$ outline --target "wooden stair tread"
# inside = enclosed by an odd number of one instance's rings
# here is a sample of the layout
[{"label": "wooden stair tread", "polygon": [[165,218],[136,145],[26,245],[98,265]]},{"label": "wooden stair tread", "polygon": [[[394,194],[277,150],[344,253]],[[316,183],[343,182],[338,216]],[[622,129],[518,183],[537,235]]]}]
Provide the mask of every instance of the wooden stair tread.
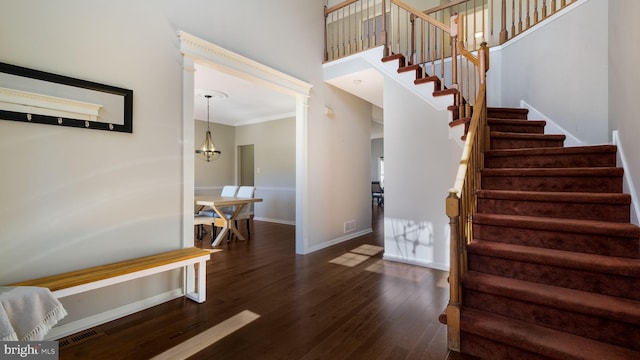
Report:
[{"label": "wooden stair tread", "polygon": [[[464,125],[470,122],[472,118],[468,117],[464,117],[466,118],[462,118],[456,119],[452,121],[448,124],[450,128],[451,127],[454,127],[460,125]],[[463,135],[463,138],[467,136],[465,135]]]},{"label": "wooden stair tread", "polygon": [[544,155],[551,155],[588,154],[605,152],[610,153],[615,153],[618,148],[614,145],[595,145],[593,146],[565,147],[528,148],[522,149],[496,149],[487,151],[484,156],[488,157],[517,156]]},{"label": "wooden stair tread", "polygon": [[624,172],[622,168],[614,167],[585,167],[581,168],[486,168],[481,171],[482,175],[487,176],[548,176],[563,177],[586,176],[607,176],[618,177],[622,176]]},{"label": "wooden stair tread", "polygon": [[419,65],[408,65],[403,67],[399,67],[397,71],[399,73],[411,72],[415,72],[416,76],[416,79],[421,78],[422,78],[423,70],[421,66]]},{"label": "wooden stair tread", "polygon": [[456,89],[445,89],[441,90],[437,90],[433,92],[433,96],[444,96],[453,94],[454,95],[458,93],[458,90]]},{"label": "wooden stair tread", "polygon": [[427,76],[415,80],[414,83],[416,85],[422,84],[430,82],[435,82],[440,85],[440,81],[439,77],[435,76]]},{"label": "wooden stair tread", "polygon": [[473,222],[479,224],[505,226],[517,228],[524,228],[551,231],[581,233],[599,235],[609,235],[613,237],[625,237],[636,240],[640,238],[640,228],[634,224],[628,223],[617,223],[605,221],[570,219],[562,219],[531,216],[490,214],[478,213],[473,217]]},{"label": "wooden stair tread", "polygon": [[529,302],[553,308],[613,319],[630,324],[640,325],[640,301],[584,291],[555,286],[476,272],[470,270],[464,278],[464,286],[476,290],[517,300]]},{"label": "wooden stair tread", "polygon": [[534,120],[514,119],[492,118],[488,118],[487,121],[489,125],[494,124],[507,124],[511,125],[530,126],[545,126],[547,121],[541,120]]},{"label": "wooden stair tread", "polygon": [[504,139],[502,138],[511,139],[531,139],[552,140],[566,140],[566,135],[546,134],[519,133],[505,132],[497,132],[491,131],[491,139]]},{"label": "wooden stair tread", "polygon": [[621,276],[640,278],[640,260],[638,259],[617,257],[552,249],[518,245],[512,244],[481,240],[472,240],[468,247],[468,252],[470,253],[495,257],[531,263],[542,264],[563,268],[610,274]]},{"label": "wooden stair tread", "polygon": [[399,62],[399,67],[404,67],[405,63],[405,57],[401,54],[391,54],[381,59],[382,62],[388,62],[396,60],[400,61]]},{"label": "wooden stair tread", "polygon": [[480,190],[477,198],[518,200],[566,202],[575,203],[590,203],[617,204],[626,205],[631,203],[631,195],[620,193],[603,193],[581,192],[557,192],[535,191],[494,190]]},{"label": "wooden stair tread", "polygon": [[461,315],[461,330],[489,338],[495,341],[557,359],[581,359],[590,360],[613,359],[629,359],[640,358],[640,353],[632,350],[592,340],[560,331],[505,317],[491,314],[477,310],[463,309]]},{"label": "wooden stair tread", "polygon": [[520,108],[500,107],[487,107],[487,111],[490,112],[507,112],[521,114],[528,114],[529,110],[525,108]]}]

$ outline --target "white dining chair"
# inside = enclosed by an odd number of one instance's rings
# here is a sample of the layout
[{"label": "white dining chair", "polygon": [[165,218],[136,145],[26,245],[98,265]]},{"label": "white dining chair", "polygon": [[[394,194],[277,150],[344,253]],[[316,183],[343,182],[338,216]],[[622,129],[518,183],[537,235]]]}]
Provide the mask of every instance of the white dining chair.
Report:
[{"label": "white dining chair", "polygon": [[[251,215],[253,215],[253,203],[252,203],[245,206],[241,211],[237,218],[236,223],[237,228],[237,220],[247,220],[247,230],[249,238],[250,236],[250,223]],[[238,191],[237,197],[246,198],[254,198],[255,194],[255,186],[241,186]]]},{"label": "white dining chair", "polygon": [[[212,242],[215,237],[216,233],[216,229],[214,224],[217,214],[209,207],[205,208],[207,209],[202,209],[195,214],[194,215],[194,225],[197,231],[196,235],[199,241],[205,232],[204,225],[210,225],[212,228]],[[235,197],[238,191],[239,187],[235,185],[226,185],[222,188],[220,196],[227,197]],[[231,207],[225,211],[232,211]]]},{"label": "white dining chair", "polygon": [[196,237],[198,240],[202,240],[203,236],[206,232],[204,228],[205,225],[210,225],[212,228],[212,242],[215,237],[215,227],[214,223],[216,218],[212,215],[201,214],[199,213],[194,215],[194,225],[196,229]]},{"label": "white dining chair", "polygon": [[222,190],[220,196],[225,197],[235,197],[239,189],[239,187],[234,185],[225,185]]},{"label": "white dining chair", "polygon": [[[243,207],[241,211],[238,215],[235,221],[236,229],[238,226],[238,220],[247,220],[247,227],[248,237],[250,237],[250,220],[253,213],[253,204],[248,204]],[[255,186],[240,186],[236,194],[236,197],[241,198],[254,198],[255,194]],[[234,208],[223,211],[227,216],[231,216],[231,215],[235,210],[235,206]],[[214,216],[218,216],[216,213]]]},{"label": "white dining chair", "polygon": [[[235,197],[238,191],[239,187],[235,185],[225,185],[222,189],[220,195],[220,196],[225,197]],[[216,214],[212,208],[207,206],[199,211],[197,215],[203,215],[212,217],[217,215]],[[228,207],[230,208],[223,208],[225,212],[230,210],[232,208]]]}]

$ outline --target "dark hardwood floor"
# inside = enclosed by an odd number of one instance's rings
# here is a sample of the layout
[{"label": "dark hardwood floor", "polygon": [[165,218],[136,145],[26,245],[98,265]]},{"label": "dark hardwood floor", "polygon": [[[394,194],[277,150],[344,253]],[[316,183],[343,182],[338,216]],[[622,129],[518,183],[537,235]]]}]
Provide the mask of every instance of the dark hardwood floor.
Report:
[{"label": "dark hardwood floor", "polygon": [[259,314],[259,318],[194,355],[192,359],[445,359],[462,359],[456,354],[448,355],[446,344],[446,327],[438,322],[438,316],[447,304],[446,272],[381,260],[382,252],[352,267],[329,262],[363,244],[383,246],[383,207],[373,206],[373,233],[303,256],[295,254],[294,226],[253,221],[252,239],[223,244],[224,251],[214,254],[207,270],[207,302],[200,304],[181,298],[105,324],[94,329],[98,334],[60,348],[60,359],[147,359],[164,352],[245,310]]}]

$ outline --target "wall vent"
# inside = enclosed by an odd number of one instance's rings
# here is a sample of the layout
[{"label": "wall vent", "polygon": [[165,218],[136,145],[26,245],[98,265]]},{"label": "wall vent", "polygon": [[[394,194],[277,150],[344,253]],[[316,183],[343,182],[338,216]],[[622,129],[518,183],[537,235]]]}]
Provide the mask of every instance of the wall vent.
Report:
[{"label": "wall vent", "polygon": [[345,222],[344,223],[344,233],[355,231],[356,227],[356,221],[354,220],[350,220]]},{"label": "wall vent", "polygon": [[91,328],[65,337],[58,340],[59,344],[59,348],[61,348],[79,343],[89,339],[95,336],[104,333],[100,329],[96,328]]}]

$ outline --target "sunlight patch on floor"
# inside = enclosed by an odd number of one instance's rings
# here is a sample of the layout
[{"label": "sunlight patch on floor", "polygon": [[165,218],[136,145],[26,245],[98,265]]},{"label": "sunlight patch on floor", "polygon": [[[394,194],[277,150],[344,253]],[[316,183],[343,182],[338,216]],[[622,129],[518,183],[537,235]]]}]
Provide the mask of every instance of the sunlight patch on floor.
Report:
[{"label": "sunlight patch on floor", "polygon": [[448,279],[449,273],[447,272],[440,274],[440,278],[436,285],[437,287],[444,288],[449,288],[449,284]]},{"label": "sunlight patch on floor", "polygon": [[353,267],[365,261],[379,253],[384,249],[383,247],[366,244],[364,244],[340,256],[329,261],[331,263],[337,264],[350,267]]},{"label": "sunlight patch on floor", "polygon": [[329,261],[331,263],[337,264],[350,267],[353,267],[365,261],[371,257],[369,256],[351,253],[346,253],[342,255]]},{"label": "sunlight patch on floor", "polygon": [[421,282],[427,273],[424,268],[420,268],[415,266],[390,261],[378,260],[364,270],[386,275],[415,282]]},{"label": "sunlight patch on floor", "polygon": [[152,358],[154,360],[165,360],[186,359],[209,346],[252,322],[261,316],[248,310],[244,310],[228,319],[168,350]]},{"label": "sunlight patch on floor", "polygon": [[383,247],[366,244],[364,244],[350,251],[352,253],[360,254],[369,256],[373,256],[376,255],[384,250],[384,248]]}]

